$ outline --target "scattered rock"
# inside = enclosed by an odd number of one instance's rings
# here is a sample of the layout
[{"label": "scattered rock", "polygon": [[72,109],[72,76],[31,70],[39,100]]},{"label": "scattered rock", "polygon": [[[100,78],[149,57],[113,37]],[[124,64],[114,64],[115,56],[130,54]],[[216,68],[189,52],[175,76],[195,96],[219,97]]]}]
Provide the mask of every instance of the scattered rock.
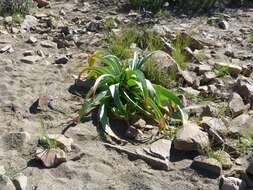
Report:
[{"label": "scattered rock", "polygon": [[129,126],[129,127],[125,133],[125,137],[129,138],[130,139],[136,139],[139,133],[140,133],[139,130],[132,126]]},{"label": "scattered rock", "polygon": [[169,161],[171,148],[172,142],[170,140],[162,139],[159,140],[151,144],[149,148],[145,148],[144,150],[149,154],[156,157],[166,160],[167,158]]},{"label": "scattered rock", "polygon": [[213,175],[216,177],[221,175],[222,171],[222,165],[215,159],[200,155],[200,156],[195,157],[192,166],[194,168],[202,171],[204,172],[205,170],[208,174]]},{"label": "scattered rock", "polygon": [[33,44],[37,42],[37,39],[34,37],[32,36],[31,35],[27,41],[27,43],[29,43]]},{"label": "scattered rock", "polygon": [[227,63],[221,62],[217,62],[216,65],[221,67],[225,67],[228,68],[228,69],[231,75],[232,74],[240,74],[242,72],[242,68],[240,66]]},{"label": "scattered rock", "polygon": [[253,94],[253,82],[248,79],[244,78],[240,78],[242,79],[238,79],[234,87],[234,91],[238,93],[243,99],[245,101],[248,103],[251,103],[251,98]]},{"label": "scattered rock", "polygon": [[0,175],[4,175],[6,172],[4,166],[0,166]]},{"label": "scattered rock", "polygon": [[48,48],[55,48],[56,49],[57,48],[57,44],[53,42],[49,41],[41,41],[40,45],[43,47]]},{"label": "scattered rock", "polygon": [[49,149],[45,150],[40,148],[36,150],[36,158],[40,160],[41,160],[45,167],[50,168],[55,167],[62,163],[67,161],[66,159],[66,155],[64,151],[58,148],[56,149]]},{"label": "scattered rock", "polygon": [[26,30],[30,30],[35,28],[38,24],[38,19],[31,15],[26,15],[24,20],[22,24],[21,25],[21,29]]},{"label": "scattered rock", "polygon": [[4,175],[0,175],[0,189],[3,190],[16,190],[15,186],[14,185],[10,179],[6,176]]},{"label": "scattered rock", "polygon": [[225,136],[225,134],[226,134],[228,130],[227,128],[221,119],[213,117],[203,117],[201,123],[202,127],[207,131],[210,127],[211,128],[215,131],[217,131],[220,135]]},{"label": "scattered rock", "polygon": [[29,50],[27,50],[22,54],[25,56],[32,56],[33,55],[33,51]]},{"label": "scattered rock", "polygon": [[239,94],[235,93],[233,93],[232,97],[229,103],[229,107],[233,117],[235,117],[241,114],[245,111],[246,107],[243,101],[243,100]]},{"label": "scattered rock", "polygon": [[235,118],[230,122],[229,133],[230,135],[234,137],[245,136],[253,135],[253,119],[250,115],[246,114],[243,114]]},{"label": "scattered rock", "polygon": [[27,56],[23,58],[22,57],[21,61],[28,64],[34,64],[40,60],[41,60],[41,57],[39,56]]},{"label": "scattered rock", "polygon": [[15,176],[15,177],[12,181],[16,188],[16,190],[25,190],[27,189],[27,185],[28,179],[25,175],[21,174],[17,176]]},{"label": "scattered rock", "polygon": [[247,188],[246,183],[241,180],[241,179],[233,177],[228,177],[222,176],[220,180],[220,185],[219,183],[220,189],[221,190],[246,190]]},{"label": "scattered rock", "polygon": [[183,151],[199,151],[201,147],[205,147],[210,145],[208,135],[206,132],[202,131],[200,127],[197,125],[193,123],[188,123],[184,125],[183,128],[179,130],[174,141],[174,145],[175,149]]},{"label": "scattered rock", "polygon": [[73,140],[72,138],[68,138],[61,134],[50,134],[49,133],[48,138],[54,140],[58,143],[59,143],[60,148],[64,150],[65,151],[66,151],[70,152],[71,150],[71,145],[73,144]]},{"label": "scattered rock", "polygon": [[218,25],[221,29],[227,30],[229,27],[229,23],[227,21],[223,20],[219,22]]},{"label": "scattered rock", "polygon": [[4,46],[4,47],[0,49],[0,53],[8,52],[11,53],[14,51],[12,45],[8,45]]},{"label": "scattered rock", "polygon": [[92,21],[88,24],[87,29],[88,31],[93,32],[98,32],[102,29],[103,29],[101,22],[96,21]]},{"label": "scattered rock", "polygon": [[66,56],[62,56],[60,57],[55,60],[55,64],[66,64],[69,60]]},{"label": "scattered rock", "polygon": [[13,23],[13,19],[12,16],[7,16],[6,18],[5,16],[4,23],[7,25],[11,25]]},{"label": "scattered rock", "polygon": [[142,119],[140,119],[134,123],[133,126],[139,129],[145,129],[146,127],[146,121]]}]

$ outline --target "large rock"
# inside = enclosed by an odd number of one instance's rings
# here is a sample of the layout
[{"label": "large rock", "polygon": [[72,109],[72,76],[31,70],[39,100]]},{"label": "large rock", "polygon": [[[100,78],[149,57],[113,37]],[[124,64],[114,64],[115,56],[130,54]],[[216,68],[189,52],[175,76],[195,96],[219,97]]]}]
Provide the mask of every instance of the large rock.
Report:
[{"label": "large rock", "polygon": [[21,29],[24,30],[31,30],[31,29],[36,27],[38,24],[38,19],[33,16],[29,15],[26,15],[26,16],[22,24],[21,25]]},{"label": "large rock", "polygon": [[193,161],[192,167],[201,171],[202,172],[206,172],[212,176],[214,176],[216,177],[221,175],[222,171],[222,165],[215,159],[206,157],[201,155],[194,158],[194,163]]},{"label": "large rock", "polygon": [[13,182],[16,188],[16,190],[25,190],[27,189],[27,185],[28,179],[25,175],[21,174],[18,174],[20,175],[14,177]]},{"label": "large rock", "polygon": [[243,114],[233,119],[230,123],[229,130],[229,134],[236,137],[241,136],[246,136],[253,135],[253,119],[250,115],[246,114]]},{"label": "large rock", "polygon": [[14,185],[10,179],[6,176],[4,175],[0,175],[0,190],[16,190],[15,186]]},{"label": "large rock", "polygon": [[235,93],[233,93],[232,97],[229,103],[229,107],[233,117],[235,117],[241,114],[245,111],[246,107],[243,101],[243,100],[239,94]]},{"label": "large rock", "polygon": [[190,123],[185,124],[182,129],[179,130],[174,141],[174,145],[175,149],[183,151],[198,151],[203,147],[209,146],[210,142],[209,141],[208,135],[206,132],[202,131],[200,127],[198,125],[188,122]]},{"label": "large rock", "polygon": [[228,177],[222,176],[220,180],[220,185],[219,183],[220,189],[221,190],[247,190],[247,187],[245,182],[238,178],[232,177]]}]

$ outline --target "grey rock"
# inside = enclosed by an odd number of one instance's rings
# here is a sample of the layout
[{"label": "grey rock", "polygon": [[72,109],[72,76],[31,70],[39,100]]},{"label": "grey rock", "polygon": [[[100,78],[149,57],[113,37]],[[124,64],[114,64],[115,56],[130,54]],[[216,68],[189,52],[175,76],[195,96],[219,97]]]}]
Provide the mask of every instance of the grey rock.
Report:
[{"label": "grey rock", "polygon": [[15,186],[14,185],[10,179],[6,176],[4,175],[0,175],[0,189],[3,190],[16,190]]},{"label": "grey rock", "polygon": [[192,167],[197,169],[199,170],[203,170],[207,172],[212,175],[216,176],[220,176],[222,172],[222,165],[215,159],[200,155],[200,156],[195,157],[194,160]]},{"label": "grey rock", "polygon": [[230,73],[233,74],[240,74],[242,71],[242,67],[240,67],[240,66],[227,63],[223,62],[217,62],[216,65],[222,67],[227,67],[228,68]]},{"label": "grey rock", "polygon": [[250,115],[246,114],[243,114],[235,118],[230,122],[229,133],[231,135],[235,137],[242,136],[248,136],[253,135],[253,119]]},{"label": "grey rock", "polygon": [[16,189],[17,190],[27,190],[27,187],[28,179],[25,175],[21,174],[17,175],[19,176],[14,176],[16,177],[12,180],[14,185],[15,185]]},{"label": "grey rock", "polygon": [[22,54],[25,56],[32,56],[33,55],[33,51],[31,50],[27,50]]},{"label": "grey rock", "polygon": [[153,143],[152,143],[148,149],[143,149],[149,153],[149,154],[154,156],[165,160],[170,158],[170,154],[172,143],[170,140],[162,139],[161,139],[157,141]]},{"label": "grey rock", "polygon": [[225,30],[229,29],[229,23],[227,21],[223,20],[219,22],[218,25],[220,28]]},{"label": "grey rock", "polygon": [[96,21],[92,21],[88,24],[87,29],[88,31],[93,32],[98,32],[103,29],[103,27],[101,23],[101,22]]},{"label": "grey rock", "polygon": [[207,129],[211,128],[216,131],[223,136],[227,133],[228,129],[227,128],[221,119],[213,117],[203,117],[201,122],[201,126],[206,130],[209,130]]},{"label": "grey rock", "polygon": [[34,37],[32,36],[31,35],[27,41],[27,43],[29,43],[33,44],[37,42],[37,39]]},{"label": "grey rock", "polygon": [[7,45],[3,47],[0,49],[0,53],[3,53],[8,51],[9,52],[13,52],[13,50],[12,45],[8,44],[10,45]]},{"label": "grey rock", "polygon": [[41,61],[41,57],[39,56],[27,56],[23,58],[22,57],[21,61],[28,64],[33,64],[39,61],[40,59]]},{"label": "grey rock", "polygon": [[57,48],[57,44],[53,42],[47,40],[45,41],[41,41],[40,45],[43,47],[48,48]]},{"label": "grey rock", "polygon": [[229,107],[233,117],[235,117],[241,114],[245,111],[246,107],[243,101],[243,100],[239,94],[235,93],[233,93],[232,97],[229,103]]},{"label": "grey rock", "polygon": [[196,78],[195,73],[187,71],[188,70],[179,70],[178,77],[179,77],[184,80],[182,81],[191,86],[194,85]]},{"label": "grey rock", "polygon": [[247,187],[245,182],[238,178],[232,177],[228,177],[222,176],[220,180],[220,185],[219,185],[221,190],[247,190]]},{"label": "grey rock", "polygon": [[12,24],[13,20],[12,16],[7,16],[6,18],[5,16],[4,23],[8,25]]},{"label": "grey rock", "polygon": [[136,139],[139,133],[140,133],[139,130],[132,126],[129,126],[126,132],[125,133],[125,137],[129,138],[130,139]]},{"label": "grey rock", "polygon": [[204,72],[208,72],[212,71],[213,68],[209,65],[198,65],[195,70],[198,74],[199,75],[206,73]]},{"label": "grey rock", "polygon": [[137,128],[141,129],[145,129],[146,127],[146,121],[142,119],[138,119],[140,120],[136,121],[133,125]]},{"label": "grey rock", "polygon": [[215,77],[216,79],[216,74],[214,72],[210,71],[205,73],[204,74],[200,82],[202,84],[208,84],[214,81]]},{"label": "grey rock", "polygon": [[12,133],[8,133],[5,137],[5,141],[7,144],[9,149],[13,149],[22,150],[23,146],[24,148],[25,146],[30,140],[30,138],[31,138],[29,133],[25,132],[10,132]]},{"label": "grey rock", "polygon": [[200,91],[196,90],[191,87],[184,87],[186,88],[181,87],[180,89],[186,93],[187,94],[197,96],[200,94]]},{"label": "grey rock", "polygon": [[6,172],[4,166],[0,166],[0,175],[4,175]]},{"label": "grey rock", "polygon": [[62,57],[58,57],[55,61],[55,64],[68,64],[66,63],[70,60],[65,56],[60,56]]},{"label": "grey rock", "polygon": [[36,158],[42,161],[45,167],[50,168],[55,167],[62,163],[67,161],[65,152],[62,150],[58,148],[56,149],[47,149],[45,150],[40,148],[36,150]]},{"label": "grey rock", "polygon": [[252,95],[253,95],[253,82],[251,80],[244,78],[240,78],[242,79],[238,79],[234,87],[234,91],[238,93],[243,99],[244,100],[248,103],[250,103]]},{"label": "grey rock", "polygon": [[198,125],[189,122],[185,124],[182,129],[179,130],[174,141],[174,145],[175,149],[183,151],[199,151],[201,147],[209,146],[210,142],[209,141],[208,135],[206,132],[202,131],[200,127]]},{"label": "grey rock", "polygon": [[21,29],[26,30],[31,30],[31,29],[36,27],[38,24],[38,19],[31,15],[26,15],[24,20],[21,25]]}]

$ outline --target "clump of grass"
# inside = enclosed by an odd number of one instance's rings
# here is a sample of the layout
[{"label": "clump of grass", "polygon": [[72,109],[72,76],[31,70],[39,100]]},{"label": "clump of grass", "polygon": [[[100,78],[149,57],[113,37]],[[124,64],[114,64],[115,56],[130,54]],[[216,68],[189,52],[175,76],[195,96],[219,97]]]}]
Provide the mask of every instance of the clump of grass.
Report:
[{"label": "clump of grass", "polygon": [[165,10],[161,9],[156,15],[159,17],[167,18],[171,17],[171,12],[169,10]]},{"label": "clump of grass", "polygon": [[130,0],[130,1],[134,8],[141,10],[146,10],[151,11],[155,13],[159,11],[162,7],[165,1],[166,0]]},{"label": "clump of grass", "polygon": [[248,151],[253,151],[253,138],[248,136],[249,137],[242,137],[240,138],[240,142],[238,147],[239,151],[241,154],[241,155],[245,155]]},{"label": "clump of grass", "polygon": [[51,139],[46,135],[40,140],[39,144],[42,148],[47,149],[55,149],[60,147],[60,145],[55,139]]},{"label": "clump of grass", "polygon": [[177,35],[177,36],[172,45],[173,46],[172,55],[173,59],[175,60],[180,67],[183,70],[187,68],[187,56],[185,52],[185,48],[189,46],[191,42],[191,40],[188,36],[187,38],[181,37],[181,35]]},{"label": "clump of grass", "polygon": [[110,30],[116,27],[117,25],[117,24],[114,18],[110,17],[111,18],[106,18],[105,23],[104,24],[106,29]]},{"label": "clump of grass", "polygon": [[17,14],[24,15],[28,14],[30,10],[33,5],[33,0],[1,0],[0,3],[0,15],[4,16],[8,15],[12,15]]},{"label": "clump of grass", "polygon": [[214,71],[217,77],[224,77],[225,75],[229,75],[230,73],[230,68],[226,66],[216,66],[214,69]]},{"label": "clump of grass", "polygon": [[248,39],[250,43],[253,43],[253,32],[252,32],[248,35]]},{"label": "clump of grass", "polygon": [[206,155],[208,158],[212,158],[220,162],[221,163],[225,162],[224,161],[224,158],[223,157],[220,153],[219,151],[216,151],[211,148],[212,147],[207,146],[205,147],[203,147],[202,150],[202,154]]},{"label": "clump of grass", "polygon": [[161,40],[160,35],[154,32],[148,31],[146,31],[146,28],[140,28],[136,26],[131,26],[123,28],[121,34],[116,34],[112,33],[108,36],[106,40],[108,44],[108,48],[112,54],[122,59],[127,59],[133,56],[133,53],[130,47],[131,47],[132,44],[136,44],[139,48],[144,49],[151,51],[159,50],[164,48],[163,42]]}]

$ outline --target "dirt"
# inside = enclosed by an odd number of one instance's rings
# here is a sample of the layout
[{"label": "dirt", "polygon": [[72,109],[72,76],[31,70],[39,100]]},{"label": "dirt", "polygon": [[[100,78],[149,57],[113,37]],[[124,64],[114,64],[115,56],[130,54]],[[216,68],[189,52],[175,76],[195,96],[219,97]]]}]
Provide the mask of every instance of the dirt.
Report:
[{"label": "dirt", "polygon": [[[129,159],[127,155],[106,148],[98,137],[98,133],[92,121],[88,121],[66,129],[67,123],[81,106],[83,99],[71,93],[70,87],[74,84],[74,79],[78,72],[78,68],[83,65],[92,51],[101,46],[105,31],[86,32],[88,22],[97,18],[99,22],[108,16],[114,16],[113,12],[118,10],[113,4],[108,6],[98,1],[89,1],[90,7],[85,10],[86,6],[81,7],[74,1],[50,1],[51,8],[36,9],[33,15],[45,13],[45,18],[39,19],[40,24],[44,24],[43,19],[55,18],[58,26],[48,31],[41,31],[37,30],[23,33],[12,33],[7,30],[3,23],[0,26],[0,48],[8,44],[12,45],[14,52],[0,54],[0,130],[0,165],[4,165],[7,175],[12,177],[21,172],[28,177],[27,190],[81,190],[86,189],[149,190],[157,190],[161,189],[176,190],[218,190],[219,179],[212,179],[200,174],[191,168],[192,160],[186,157],[172,162],[174,166],[169,171],[155,170],[142,160]],[[246,55],[252,55],[252,44],[244,45],[247,41],[246,39],[238,40],[242,35],[241,28],[252,30],[253,10],[238,10],[228,10],[230,28],[226,31],[207,25],[207,17],[203,16],[194,18],[171,18],[158,21],[174,31],[185,30],[189,32],[194,32],[196,36],[206,40],[212,44],[216,44],[212,50],[223,56],[225,46],[231,43],[235,52],[241,51]],[[55,168],[49,169],[43,168],[39,162],[33,160],[38,138],[45,134],[45,128],[48,133],[63,133],[74,140],[76,150],[68,154],[68,159],[79,154],[79,159],[69,160]],[[76,46],[71,38],[68,42],[70,47],[64,48],[47,48],[40,46],[41,42],[46,40],[61,39],[59,32],[59,25],[68,26],[74,30],[83,43],[80,47]],[[53,99],[56,110],[47,109],[35,114],[31,113],[31,106],[40,96],[46,96]],[[46,55],[36,62],[31,64],[22,62],[23,53],[30,49],[35,56],[37,51],[41,51]],[[7,135],[13,132],[29,132],[28,142],[15,142]],[[53,64],[59,55],[67,55],[69,60],[65,65]],[[32,45],[26,42],[31,35],[39,41]],[[127,13],[118,13],[115,17],[128,19]],[[238,60],[238,64],[251,63],[252,57],[245,60]],[[66,13],[63,17],[59,15],[61,8]],[[224,59],[217,56],[209,61]],[[83,9],[83,12],[76,9]]]}]

